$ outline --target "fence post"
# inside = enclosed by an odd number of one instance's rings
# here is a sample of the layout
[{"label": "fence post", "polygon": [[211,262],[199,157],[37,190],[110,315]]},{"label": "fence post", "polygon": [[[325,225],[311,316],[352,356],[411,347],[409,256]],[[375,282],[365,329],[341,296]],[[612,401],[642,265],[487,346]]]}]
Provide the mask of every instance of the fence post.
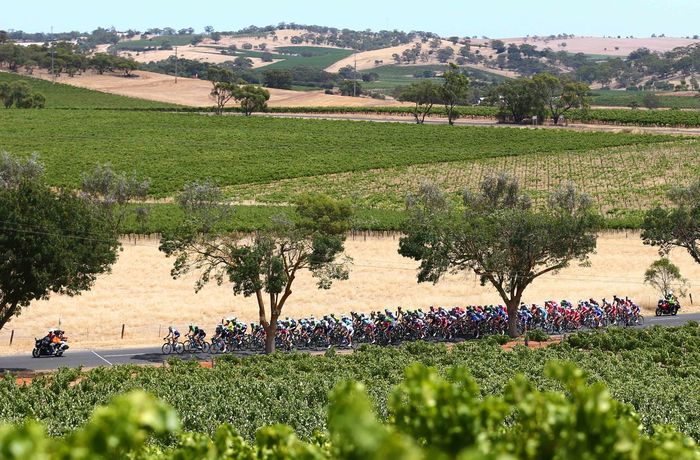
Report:
[{"label": "fence post", "polygon": [[13,329],[11,332],[11,334],[9,344],[11,346],[13,342],[14,334],[15,330]]},{"label": "fence post", "polygon": [[693,304],[693,302],[692,293],[689,293],[689,296],[690,300],[692,306]]},{"label": "fence post", "polygon": [[527,347],[529,347],[529,329],[527,323],[525,325],[525,330],[524,345]]},{"label": "fence post", "polygon": [[122,324],[121,333],[121,339],[123,339],[124,338],[125,324]]}]

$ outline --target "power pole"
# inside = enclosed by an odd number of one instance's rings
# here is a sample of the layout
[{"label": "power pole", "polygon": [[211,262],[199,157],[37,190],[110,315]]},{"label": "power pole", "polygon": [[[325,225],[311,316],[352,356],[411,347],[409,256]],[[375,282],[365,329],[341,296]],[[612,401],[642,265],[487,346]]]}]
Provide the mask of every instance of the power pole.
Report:
[{"label": "power pole", "polygon": [[355,51],[354,58],[354,65],[353,84],[353,98],[357,96],[357,64],[356,54],[357,54]]},{"label": "power pole", "polygon": [[177,84],[178,72],[178,48],[179,47],[175,46],[175,84]]},{"label": "power pole", "polygon": [[51,67],[52,79],[52,83],[55,84],[55,80],[54,59],[54,52],[55,54],[53,35],[53,26],[51,26],[51,44],[50,42],[51,50]]}]

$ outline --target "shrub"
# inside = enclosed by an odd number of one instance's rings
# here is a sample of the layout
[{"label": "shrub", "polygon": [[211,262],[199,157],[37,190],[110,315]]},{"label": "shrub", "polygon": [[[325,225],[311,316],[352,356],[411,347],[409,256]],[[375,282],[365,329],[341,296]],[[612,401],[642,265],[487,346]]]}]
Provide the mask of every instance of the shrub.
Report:
[{"label": "shrub", "polygon": [[535,329],[528,332],[527,335],[530,341],[531,340],[537,342],[544,342],[548,341],[550,337],[549,336],[546,332],[541,329]]}]

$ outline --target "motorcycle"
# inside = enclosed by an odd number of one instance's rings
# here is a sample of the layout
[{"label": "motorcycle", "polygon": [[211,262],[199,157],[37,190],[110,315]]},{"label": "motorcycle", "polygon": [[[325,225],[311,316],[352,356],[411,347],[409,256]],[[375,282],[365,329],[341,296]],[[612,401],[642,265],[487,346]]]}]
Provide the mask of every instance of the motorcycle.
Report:
[{"label": "motorcycle", "polygon": [[32,352],[32,357],[37,358],[44,356],[61,357],[65,351],[70,347],[66,342],[68,338],[63,338],[59,344],[55,345],[51,344],[47,338],[43,338],[41,339],[35,339],[35,346]]},{"label": "motorcycle", "polygon": [[679,303],[671,303],[664,299],[658,301],[657,307],[655,312],[656,316],[669,315],[673,316],[677,315],[678,311],[681,307]]}]

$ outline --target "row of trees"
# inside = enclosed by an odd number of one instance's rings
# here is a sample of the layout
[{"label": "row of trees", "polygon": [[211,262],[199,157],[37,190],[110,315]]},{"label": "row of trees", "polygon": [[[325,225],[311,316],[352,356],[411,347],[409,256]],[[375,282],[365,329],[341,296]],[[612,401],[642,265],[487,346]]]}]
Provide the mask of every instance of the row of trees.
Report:
[{"label": "row of trees", "polygon": [[589,87],[584,83],[573,81],[566,77],[558,77],[548,73],[544,73],[527,78],[508,80],[496,87],[489,98],[491,103],[499,107],[499,119],[519,123],[536,116],[538,124],[551,117],[554,124],[558,124],[562,117],[571,109],[587,109],[590,105]]},{"label": "row of trees", "polygon": [[[556,125],[570,109],[585,109],[589,107],[589,89],[587,85],[565,78],[545,73],[529,78],[508,80],[492,88],[485,102],[499,107],[499,118],[503,121],[519,123],[536,116],[540,124],[550,117]],[[450,125],[459,117],[458,106],[469,104],[473,99],[469,79],[461,69],[454,64],[450,64],[442,76],[442,83],[427,79],[401,88],[397,92],[397,100],[415,103],[413,113],[417,124],[422,124],[435,105],[439,104],[444,106]]]},{"label": "row of trees", "polygon": [[102,53],[98,53],[90,56],[82,52],[77,45],[66,42],[62,42],[40,45],[21,46],[9,42],[0,45],[0,65],[5,67],[14,72],[22,68],[30,75],[35,68],[44,69],[57,75],[65,73],[70,76],[74,76],[91,68],[101,74],[107,71],[114,71],[121,72],[125,76],[130,76],[137,67],[137,63],[131,59]]},{"label": "row of trees", "polygon": [[448,70],[444,72],[442,84],[435,83],[431,80],[426,80],[401,88],[398,94],[399,101],[415,103],[413,113],[416,123],[423,124],[435,104],[443,104],[447,113],[449,124],[453,125],[455,120],[459,118],[459,113],[456,109],[458,105],[466,104],[470,94],[469,80],[456,65],[450,64]]},{"label": "row of trees", "polygon": [[239,30],[223,33],[234,35],[256,35],[260,37],[272,36],[273,41],[277,41],[278,31],[288,29],[303,30],[307,32],[293,37],[280,37],[285,39],[290,38],[293,43],[297,44],[326,45],[343,48],[347,48],[364,51],[391,47],[409,43],[416,39],[426,42],[439,36],[433,33],[420,31],[405,32],[396,30],[382,30],[377,32],[369,30],[358,31],[349,29],[342,29],[331,27],[282,22],[277,25],[271,25],[262,27],[250,26]]},{"label": "row of trees", "polygon": [[337,85],[339,80],[342,76],[324,71],[308,67],[300,66],[289,69],[270,69],[262,71],[261,76],[264,85],[271,88],[287,89],[291,89],[293,85],[315,87],[326,89],[331,89]]}]

